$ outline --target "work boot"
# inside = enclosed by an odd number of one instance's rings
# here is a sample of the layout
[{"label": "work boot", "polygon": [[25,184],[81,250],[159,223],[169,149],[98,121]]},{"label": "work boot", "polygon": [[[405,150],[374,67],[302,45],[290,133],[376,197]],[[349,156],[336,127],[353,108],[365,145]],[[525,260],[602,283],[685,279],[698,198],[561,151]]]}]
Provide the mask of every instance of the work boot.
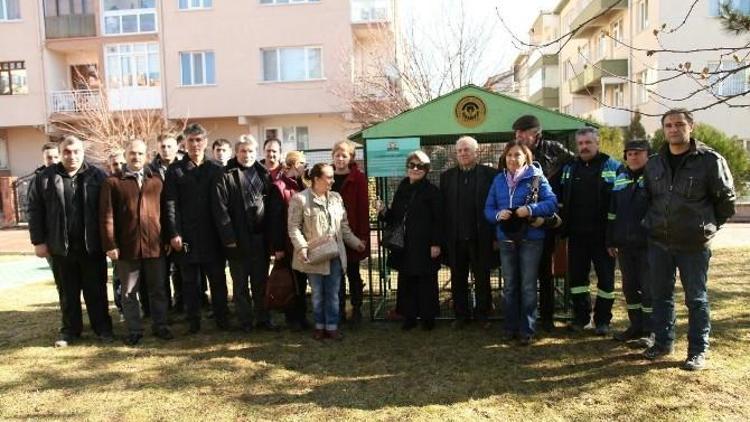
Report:
[{"label": "work boot", "polygon": [[613,339],[621,342],[625,342],[638,339],[642,337],[642,330],[632,325],[630,325],[625,331],[618,332],[613,335]]}]

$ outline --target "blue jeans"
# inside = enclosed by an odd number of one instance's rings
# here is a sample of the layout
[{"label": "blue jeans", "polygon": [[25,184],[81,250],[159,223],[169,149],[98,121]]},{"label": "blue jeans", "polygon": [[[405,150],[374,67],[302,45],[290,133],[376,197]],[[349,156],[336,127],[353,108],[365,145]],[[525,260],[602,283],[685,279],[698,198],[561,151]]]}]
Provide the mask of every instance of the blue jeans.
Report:
[{"label": "blue jeans", "polygon": [[330,261],[330,271],[328,275],[308,273],[308,278],[312,291],[312,300],[315,329],[336,330],[339,322],[339,292],[342,274],[341,260],[337,258]]},{"label": "blue jeans", "polygon": [[509,241],[500,241],[501,270],[503,279],[504,307],[504,327],[507,332],[512,333],[520,332],[523,336],[530,336],[534,334],[537,308],[537,279],[539,262],[543,248],[543,240],[524,240],[519,244]]},{"label": "blue jeans", "polygon": [[707,274],[711,251],[707,249],[695,252],[672,252],[650,242],[648,252],[653,310],[652,321],[656,344],[665,347],[671,348],[675,338],[675,325],[676,319],[674,299],[674,290],[676,279],[675,269],[679,269],[680,278],[685,294],[685,301],[688,308],[689,321],[688,338],[688,355],[693,355],[707,351],[709,344],[710,322],[710,313],[707,290]]}]

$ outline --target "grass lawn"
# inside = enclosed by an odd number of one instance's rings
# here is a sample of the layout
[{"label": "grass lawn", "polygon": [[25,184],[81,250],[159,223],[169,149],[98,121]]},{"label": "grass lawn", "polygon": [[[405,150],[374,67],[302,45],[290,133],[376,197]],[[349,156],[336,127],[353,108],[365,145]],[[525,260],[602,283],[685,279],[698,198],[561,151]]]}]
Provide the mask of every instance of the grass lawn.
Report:
[{"label": "grass lawn", "polygon": [[[441,322],[435,332],[402,332],[397,325],[385,323],[364,324],[358,331],[347,331],[343,343],[316,343],[308,333],[283,332],[247,335],[215,332],[209,321],[199,336],[187,337],[185,324],[173,324],[178,338],[166,344],[147,336],[142,346],[131,348],[117,344],[104,347],[91,338],[66,349],[52,349],[59,318],[55,288],[50,282],[1,291],[0,308],[0,419],[64,419],[277,420],[281,419],[490,420],[604,419],[631,420],[749,420],[750,416],[750,277],[747,266],[750,249],[720,249],[715,252],[710,273],[713,331],[709,369],[700,373],[687,373],[677,368],[686,354],[686,315],[680,290],[677,353],[667,361],[648,363],[639,358],[639,350],[586,334],[570,336],[562,329],[527,348],[501,343],[499,322],[489,332],[473,325],[457,333]],[[616,328],[623,328],[625,313],[620,294],[616,306]],[[124,326],[116,322],[116,330],[122,335]]]}]

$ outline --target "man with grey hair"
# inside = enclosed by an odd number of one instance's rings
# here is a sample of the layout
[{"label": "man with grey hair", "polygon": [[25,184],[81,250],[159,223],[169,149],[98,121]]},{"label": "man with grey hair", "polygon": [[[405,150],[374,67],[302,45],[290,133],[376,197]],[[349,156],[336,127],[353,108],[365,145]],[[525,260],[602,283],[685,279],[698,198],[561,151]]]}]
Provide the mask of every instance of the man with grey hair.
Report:
[{"label": "man with grey hair", "polygon": [[[455,317],[454,328],[461,329],[472,316],[486,324],[491,308],[490,270],[493,260],[493,251],[494,231],[483,216],[486,199],[496,173],[495,169],[478,163],[479,143],[471,136],[461,136],[456,143],[456,151],[457,165],[443,172],[440,177],[440,189],[444,206],[445,230],[445,260],[451,271],[451,288]],[[468,279],[470,270],[473,274],[476,299],[476,310],[470,307]]]},{"label": "man with grey hair", "polygon": [[[226,168],[213,191],[212,206],[214,220],[228,259],[233,283],[234,300],[241,331],[249,332],[256,328],[275,330],[276,326],[272,324],[269,313],[264,304],[266,285],[270,261],[270,250],[282,250],[284,240],[280,218],[282,214],[282,204],[278,190],[274,188],[267,169],[257,161],[258,144],[253,136],[243,135],[235,145],[236,166]],[[252,288],[248,290],[248,277]]]},{"label": "man with grey hair", "polygon": [[122,307],[129,333],[124,343],[135,346],[143,336],[143,330],[137,294],[139,284],[146,283],[149,291],[148,298],[152,315],[152,326],[154,335],[162,339],[169,340],[173,337],[167,326],[167,299],[163,282],[164,262],[162,257],[161,210],[163,182],[157,173],[151,171],[146,162],[147,145],[142,140],[133,140],[126,149],[127,165],[119,175],[113,175],[106,179],[102,187],[100,198],[100,221],[103,246],[107,256],[118,265],[114,268],[122,284]]},{"label": "man with grey hair", "polygon": [[62,317],[62,327],[55,347],[64,347],[81,337],[83,326],[80,297],[83,293],[90,322],[94,331],[103,342],[112,342],[112,323],[109,315],[106,287],[107,272],[105,256],[102,250],[99,228],[98,209],[100,187],[106,176],[103,171],[87,163],[84,158],[84,143],[74,136],[68,136],[60,143],[59,148],[62,158],[60,163],[50,166],[36,177],[30,190],[28,206],[30,238],[38,257],[51,257],[54,277],[59,292]]},{"label": "man with grey hair", "polygon": [[614,298],[614,277],[615,259],[608,254],[605,241],[607,217],[612,189],[618,172],[623,168],[621,163],[606,154],[599,151],[598,131],[591,126],[577,130],[575,136],[578,154],[574,160],[563,167],[561,178],[561,203],[560,210],[563,221],[563,235],[568,236],[568,268],[573,306],[573,320],[569,327],[570,331],[580,331],[591,322],[591,304],[589,278],[592,261],[597,277],[596,301],[594,308],[594,318],[595,334],[602,336],[608,335],[612,315],[611,311]]}]

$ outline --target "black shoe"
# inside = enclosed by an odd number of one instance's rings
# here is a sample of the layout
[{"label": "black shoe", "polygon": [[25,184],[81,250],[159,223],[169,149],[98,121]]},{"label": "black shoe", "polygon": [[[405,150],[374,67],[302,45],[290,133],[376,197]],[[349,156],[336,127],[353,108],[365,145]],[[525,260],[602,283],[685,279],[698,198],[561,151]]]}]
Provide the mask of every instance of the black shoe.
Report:
[{"label": "black shoe", "polygon": [[201,326],[200,321],[190,321],[189,324],[188,334],[195,334],[199,332],[201,328]]},{"label": "black shoe", "polygon": [[137,345],[139,343],[143,336],[142,334],[134,333],[130,333],[124,340],[125,345],[133,346]]},{"label": "black shoe", "polygon": [[575,323],[571,323],[567,325],[567,329],[569,332],[576,333],[584,332],[585,326],[580,324]]},{"label": "black shoe", "polygon": [[280,331],[280,328],[276,325],[270,321],[263,321],[265,322],[260,322],[256,323],[255,328],[266,331],[272,332],[276,332]]},{"label": "black shoe", "polygon": [[523,346],[527,346],[531,344],[533,341],[533,335],[522,335],[519,340],[519,344]]},{"label": "black shoe", "polygon": [[165,340],[170,340],[174,339],[174,336],[169,328],[165,327],[159,329],[154,332],[154,336],[160,339]]},{"label": "black shoe", "polygon": [[54,347],[60,348],[67,347],[71,344],[80,339],[80,335],[73,335],[63,334],[61,333],[58,338],[54,343]]},{"label": "black shoe", "polygon": [[428,331],[432,331],[435,327],[435,320],[433,319],[426,319],[428,320],[423,320],[421,321],[422,327],[423,330]]},{"label": "black shoe", "polygon": [[502,340],[506,342],[509,342],[513,340],[517,337],[516,333],[509,331],[504,331],[502,336]]},{"label": "black shoe", "polygon": [[417,322],[414,320],[407,320],[403,322],[401,328],[404,331],[409,331],[411,330],[417,326]]},{"label": "black shoe", "polygon": [[361,324],[363,318],[362,315],[361,311],[359,307],[354,307],[352,311],[351,322],[353,325],[357,325]]},{"label": "black shoe", "polygon": [[613,335],[613,339],[617,341],[625,342],[642,338],[642,333],[640,329],[635,327],[631,325],[625,331],[618,332]]},{"label": "black shoe", "polygon": [[100,341],[105,344],[109,344],[114,342],[114,337],[112,333],[110,332],[106,332],[108,333],[102,333],[102,334],[98,336]]},{"label": "black shoe", "polygon": [[643,353],[644,358],[651,360],[657,360],[661,358],[669,355],[673,352],[673,348],[671,347],[662,346],[658,344],[654,344],[654,345],[645,350]]},{"label": "black shoe", "polygon": [[695,371],[702,370],[706,368],[705,357],[705,353],[699,353],[697,354],[689,355],[688,357],[682,365],[681,369],[689,371]]},{"label": "black shoe", "polygon": [[539,325],[541,329],[542,330],[546,332],[550,332],[554,331],[555,327],[554,322],[553,320],[542,320]]},{"label": "black shoe", "polygon": [[299,328],[303,331],[306,331],[310,329],[311,327],[311,325],[309,321],[305,318],[301,318],[298,322],[298,324]]},{"label": "black shoe", "polygon": [[609,324],[597,324],[595,328],[595,334],[598,336],[606,336],[610,333],[610,328]]}]

